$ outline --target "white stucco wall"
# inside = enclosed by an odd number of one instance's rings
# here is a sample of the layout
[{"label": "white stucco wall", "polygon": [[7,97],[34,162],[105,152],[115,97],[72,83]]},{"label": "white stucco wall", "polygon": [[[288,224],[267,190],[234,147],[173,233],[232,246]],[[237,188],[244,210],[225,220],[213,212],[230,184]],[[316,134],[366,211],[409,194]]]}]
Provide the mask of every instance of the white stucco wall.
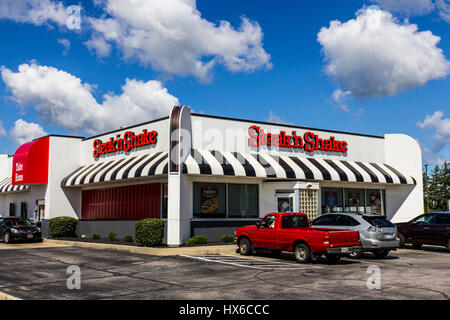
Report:
[{"label": "white stucco wall", "polygon": [[[199,115],[192,115],[192,127],[193,149],[217,150],[221,150],[233,152],[252,153],[258,152],[262,153],[287,154],[293,154],[306,157],[325,158],[343,160],[357,161],[384,162],[385,156],[384,139],[380,137],[365,136],[347,133],[338,133],[324,130],[314,129],[306,129],[295,127],[288,127],[281,125],[271,125],[262,123],[206,117]],[[267,133],[274,133],[278,134],[283,130],[289,135],[295,130],[297,136],[303,136],[307,132],[312,132],[317,135],[322,139],[329,139],[332,135],[336,140],[348,142],[348,152],[344,153],[324,151],[317,150],[313,152],[306,152],[302,149],[297,149],[281,148],[268,150],[266,145],[257,150],[249,145],[249,128],[254,125],[257,125]]]},{"label": "white stucco wall", "polygon": [[61,188],[61,181],[69,174],[75,170],[80,166],[80,155],[81,139],[77,138],[72,138],[51,136],[49,144],[49,170],[48,185],[45,200],[45,218],[48,219],[59,216],[69,216],[77,218],[77,214],[81,209],[81,193],[79,189]]},{"label": "white stucco wall", "polygon": [[402,174],[412,176],[418,183],[414,186],[396,186],[386,185],[386,195],[387,215],[394,222],[404,222],[408,221],[424,212],[423,197],[422,157],[420,147],[416,140],[404,134],[385,134],[385,143],[386,163],[391,165],[400,170]]}]

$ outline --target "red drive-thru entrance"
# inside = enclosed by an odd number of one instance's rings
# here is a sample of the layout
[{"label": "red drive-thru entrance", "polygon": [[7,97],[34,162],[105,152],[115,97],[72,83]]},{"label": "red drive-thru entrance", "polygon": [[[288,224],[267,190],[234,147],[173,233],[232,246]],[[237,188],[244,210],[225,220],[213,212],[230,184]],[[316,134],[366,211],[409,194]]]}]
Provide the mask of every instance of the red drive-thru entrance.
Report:
[{"label": "red drive-thru entrance", "polygon": [[49,145],[49,138],[45,137],[22,145],[15,152],[13,160],[12,183],[13,185],[28,184],[47,184],[48,182]]},{"label": "red drive-thru entrance", "polygon": [[161,183],[147,184],[88,190],[82,191],[82,209],[81,220],[139,220],[147,218],[160,218],[161,194]]}]

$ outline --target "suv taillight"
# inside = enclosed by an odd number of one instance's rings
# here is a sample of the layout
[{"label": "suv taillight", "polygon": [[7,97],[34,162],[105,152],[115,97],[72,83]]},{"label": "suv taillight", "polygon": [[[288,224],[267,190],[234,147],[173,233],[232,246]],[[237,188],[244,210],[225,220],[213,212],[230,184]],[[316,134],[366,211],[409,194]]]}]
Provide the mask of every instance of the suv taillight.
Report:
[{"label": "suv taillight", "polygon": [[325,244],[329,244],[330,236],[329,235],[325,235],[323,238],[324,245]]}]

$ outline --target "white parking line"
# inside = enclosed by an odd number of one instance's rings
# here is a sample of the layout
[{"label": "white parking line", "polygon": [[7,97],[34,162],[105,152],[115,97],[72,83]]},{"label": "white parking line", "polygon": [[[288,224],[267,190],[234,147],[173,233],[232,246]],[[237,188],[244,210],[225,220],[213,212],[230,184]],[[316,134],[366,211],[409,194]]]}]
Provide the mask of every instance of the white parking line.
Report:
[{"label": "white parking line", "polygon": [[291,263],[275,261],[261,260],[253,258],[233,256],[234,255],[219,254],[221,255],[180,255],[180,256],[188,258],[207,262],[211,262],[239,267],[250,268],[254,269],[267,270],[279,269],[288,270],[292,269],[293,270],[316,268],[322,268],[318,266],[306,265],[302,265],[295,263]]}]

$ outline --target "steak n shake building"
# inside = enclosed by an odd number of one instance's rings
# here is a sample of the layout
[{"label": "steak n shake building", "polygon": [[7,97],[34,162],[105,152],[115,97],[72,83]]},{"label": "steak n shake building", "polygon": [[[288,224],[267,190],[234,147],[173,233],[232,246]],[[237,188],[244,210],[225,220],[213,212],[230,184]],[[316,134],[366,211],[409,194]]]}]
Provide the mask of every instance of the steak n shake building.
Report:
[{"label": "steak n shake building", "polygon": [[0,155],[0,212],[1,216],[20,215],[42,221],[45,234],[49,219],[59,216],[71,216],[79,219],[78,234],[91,237],[93,233],[100,233],[104,237],[113,230],[120,237],[133,234],[136,220],[152,217],[165,219],[165,241],[170,245],[182,245],[188,237],[198,234],[206,235],[209,241],[218,241],[223,234],[232,234],[235,228],[254,223],[267,213],[279,211],[295,211],[307,213],[311,219],[330,211],[348,211],[383,214],[395,222],[407,221],[423,212],[421,152],[417,142],[411,137],[401,134],[389,134],[377,136],[301,127],[191,113],[189,107],[173,107],[170,116],[87,138],[71,136],[50,135],[27,143],[19,147],[13,156]]}]

